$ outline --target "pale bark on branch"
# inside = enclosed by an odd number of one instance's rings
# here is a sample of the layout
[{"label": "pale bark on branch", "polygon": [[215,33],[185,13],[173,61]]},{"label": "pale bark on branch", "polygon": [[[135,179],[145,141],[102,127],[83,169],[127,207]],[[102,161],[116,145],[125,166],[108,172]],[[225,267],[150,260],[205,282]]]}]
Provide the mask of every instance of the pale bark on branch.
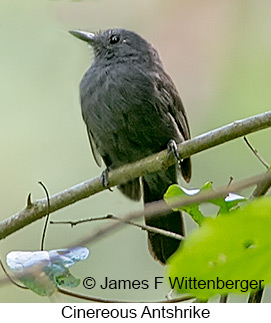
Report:
[{"label": "pale bark on branch", "polygon": [[[271,127],[271,112],[269,111],[246,119],[237,121],[214,130],[210,131],[178,145],[178,150],[182,159],[226,142],[266,128]],[[126,165],[118,169],[110,171],[108,175],[108,181],[110,187],[120,184],[141,176],[147,173],[153,172],[165,169],[174,164],[174,160],[173,155],[169,158],[166,150],[150,156],[135,163]],[[51,213],[104,190],[105,188],[102,184],[99,176],[83,182],[56,194],[50,197],[50,211]],[[32,203],[29,198],[26,208],[19,212],[11,216],[0,223],[0,239],[3,239],[14,232],[41,218],[47,214],[47,201],[45,198]]]}]

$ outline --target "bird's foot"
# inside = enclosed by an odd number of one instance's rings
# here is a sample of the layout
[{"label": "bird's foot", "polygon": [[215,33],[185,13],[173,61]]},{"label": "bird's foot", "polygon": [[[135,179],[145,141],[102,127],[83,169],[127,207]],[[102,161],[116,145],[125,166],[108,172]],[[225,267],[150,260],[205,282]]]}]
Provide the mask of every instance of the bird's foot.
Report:
[{"label": "bird's foot", "polygon": [[182,159],[181,159],[179,154],[177,145],[175,140],[174,139],[170,139],[167,145],[168,155],[169,157],[172,153],[173,154],[175,161],[179,168],[181,168]]},{"label": "bird's foot", "polygon": [[108,167],[102,172],[101,176],[101,180],[103,187],[104,187],[110,190],[110,191],[114,191],[109,187],[108,177],[109,169]]}]

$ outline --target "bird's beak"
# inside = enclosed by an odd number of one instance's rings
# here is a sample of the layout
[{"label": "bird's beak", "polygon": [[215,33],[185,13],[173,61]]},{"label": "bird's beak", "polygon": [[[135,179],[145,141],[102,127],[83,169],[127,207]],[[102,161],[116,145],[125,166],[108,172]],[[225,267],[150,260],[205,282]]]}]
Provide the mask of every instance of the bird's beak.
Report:
[{"label": "bird's beak", "polygon": [[94,42],[96,38],[96,35],[93,33],[85,31],[77,30],[72,30],[70,31],[69,31],[72,35],[83,41],[90,43]]}]

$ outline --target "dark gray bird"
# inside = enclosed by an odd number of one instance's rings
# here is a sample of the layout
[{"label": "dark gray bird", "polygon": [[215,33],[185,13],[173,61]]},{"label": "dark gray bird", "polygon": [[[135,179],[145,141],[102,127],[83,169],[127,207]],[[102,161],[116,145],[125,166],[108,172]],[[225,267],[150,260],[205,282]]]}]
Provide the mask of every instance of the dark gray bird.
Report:
[{"label": "dark gray bird", "polygon": [[[108,170],[117,168],[125,164],[134,162],[147,156],[167,148],[169,141],[173,140],[178,144],[190,138],[190,132],[185,111],[173,81],[164,69],[157,52],[150,43],[132,31],[121,29],[113,29],[102,32],[94,33],[76,30],[71,32],[71,34],[88,43],[94,50],[94,61],[83,77],[80,86],[80,92],[82,112],[95,161],[101,167],[101,156]],[[124,195],[133,200],[140,200],[142,188],[144,204],[162,199],[165,192],[169,185],[177,182],[177,175],[176,166],[171,166],[169,169],[145,175],[142,179],[142,186],[138,178],[121,185],[118,187]],[[148,233],[149,249],[154,257],[163,264],[176,251],[180,241],[157,234]],[[182,216],[179,212],[173,212],[165,216],[158,216],[145,219],[146,224],[184,235]],[[189,158],[181,160],[181,171],[184,178],[188,183],[191,176],[191,163]]]}]

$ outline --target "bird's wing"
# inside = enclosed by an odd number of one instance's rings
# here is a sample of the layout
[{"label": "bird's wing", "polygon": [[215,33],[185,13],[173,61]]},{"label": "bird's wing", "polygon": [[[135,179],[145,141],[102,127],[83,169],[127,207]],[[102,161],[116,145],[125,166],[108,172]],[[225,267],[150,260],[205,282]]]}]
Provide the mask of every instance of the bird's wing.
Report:
[{"label": "bird's wing", "polygon": [[155,78],[158,98],[163,107],[165,113],[170,113],[183,137],[184,141],[190,139],[190,132],[185,110],[183,106],[182,102],[175,85],[173,81],[169,75],[165,72],[163,68],[159,67],[158,71],[155,75]]},{"label": "bird's wing", "polygon": [[97,148],[97,147],[93,139],[93,137],[91,132],[87,127],[87,131],[90,144],[93,156],[95,160],[95,161],[100,168],[102,164],[101,156],[98,151]]},{"label": "bird's wing", "polygon": [[[190,132],[188,124],[186,115],[180,97],[178,98],[179,102],[175,104],[170,112],[173,116],[178,126],[178,127],[184,138],[186,140],[190,139]],[[183,177],[187,183],[190,181],[192,174],[191,158],[186,158],[181,160],[181,170]]]},{"label": "bird's wing", "polygon": [[[180,132],[185,140],[191,139],[190,131],[186,114],[185,110],[182,103],[181,99],[175,86],[171,78],[166,74],[163,75],[167,79],[162,83],[165,84],[165,89],[169,95],[169,99],[168,108],[169,112],[175,121]],[[191,178],[191,159],[187,158],[182,160],[181,164],[181,171],[184,178],[188,183]]]},{"label": "bird's wing", "polygon": [[[174,104],[170,106],[170,112],[174,118],[177,125],[185,140],[191,139],[190,138],[190,131],[185,111],[181,100],[178,94],[178,92],[174,97]],[[186,181],[187,182],[189,182],[191,178],[191,171],[192,169],[191,164],[191,160],[190,158],[186,158],[181,161],[181,170],[183,177]]]},{"label": "bird's wing", "polygon": [[171,96],[171,103],[169,106],[169,111],[173,117],[178,127],[184,138],[184,140],[188,140],[191,136],[187,118],[181,99],[175,87],[176,86],[172,87]]}]

